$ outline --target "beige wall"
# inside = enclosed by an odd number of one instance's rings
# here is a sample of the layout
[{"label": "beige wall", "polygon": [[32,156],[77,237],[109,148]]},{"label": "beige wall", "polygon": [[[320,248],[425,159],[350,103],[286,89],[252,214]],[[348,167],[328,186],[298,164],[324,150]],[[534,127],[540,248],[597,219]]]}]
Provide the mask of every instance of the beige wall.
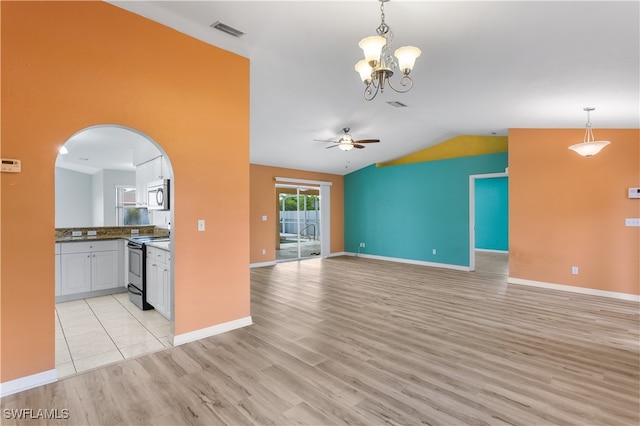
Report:
[{"label": "beige wall", "polygon": [[[510,230],[509,253],[510,277],[546,283],[559,284],[636,295],[640,294],[640,228],[625,227],[625,218],[640,218],[640,199],[628,199],[627,188],[640,186],[640,133],[638,129],[622,130],[594,129],[597,140],[608,140],[612,143],[594,157],[585,158],[568,149],[569,145],[583,141],[584,129],[510,129],[509,134],[509,166]],[[572,275],[571,266],[579,267],[579,275]]]},{"label": "beige wall", "polygon": [[[249,282],[249,60],[206,44],[104,2],[1,2],[2,105],[1,156],[22,160],[22,173],[1,175],[1,193],[0,382],[5,382],[55,368],[54,329],[54,167],[58,147],[77,131],[98,124],[118,124],[141,131],[155,140],[168,156],[174,171],[175,205],[174,213],[175,333],[182,334],[250,315]],[[197,232],[197,219],[206,219],[206,232]]]},{"label": "beige wall", "polygon": [[[331,218],[330,249],[331,253],[338,253],[344,251],[344,188],[342,176],[329,174],[251,164],[250,168],[251,172],[250,187],[251,206],[250,217],[250,241],[251,251],[250,255],[251,263],[259,263],[275,261],[275,248],[278,241],[277,235],[278,207],[276,199],[275,177],[281,177],[328,182],[332,182],[331,191],[330,210]],[[268,221],[262,221],[262,215],[267,215]],[[266,255],[262,255],[262,247],[267,249]]]}]

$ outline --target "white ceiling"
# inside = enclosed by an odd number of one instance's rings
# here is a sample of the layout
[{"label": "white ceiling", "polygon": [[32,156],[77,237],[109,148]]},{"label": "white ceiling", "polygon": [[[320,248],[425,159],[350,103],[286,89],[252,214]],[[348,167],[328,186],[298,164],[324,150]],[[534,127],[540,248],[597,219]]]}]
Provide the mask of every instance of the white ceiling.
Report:
[{"label": "white ceiling", "polygon": [[[613,2],[497,1],[421,1],[393,0],[385,4],[386,21],[395,33],[395,47],[410,44],[423,50],[412,74],[416,84],[411,92],[402,95],[389,90],[369,103],[362,98],[364,86],[352,66],[363,56],[357,45],[361,38],[374,34],[380,22],[379,2],[374,0],[326,1],[115,1],[109,2],[217,46],[251,59],[251,163],[342,174],[376,163],[392,160],[461,135],[506,135],[508,128],[581,128],[586,122],[585,106],[597,107],[591,116],[597,138],[597,128],[640,128],[640,5],[639,1]],[[342,127],[350,127],[354,139],[378,138],[383,141],[360,150],[324,149],[329,145],[313,139],[338,139]],[[238,39],[208,27],[217,20],[247,33]],[[385,102],[398,100],[409,107],[396,109]],[[225,78],[223,73],[210,78]]]},{"label": "white ceiling", "polygon": [[135,131],[117,126],[107,126],[103,125],[89,128],[76,133],[63,144],[68,151],[67,155],[58,154],[55,166],[87,174],[93,174],[103,169],[126,171],[134,171],[136,165],[146,162],[161,155],[160,150],[148,139]]}]

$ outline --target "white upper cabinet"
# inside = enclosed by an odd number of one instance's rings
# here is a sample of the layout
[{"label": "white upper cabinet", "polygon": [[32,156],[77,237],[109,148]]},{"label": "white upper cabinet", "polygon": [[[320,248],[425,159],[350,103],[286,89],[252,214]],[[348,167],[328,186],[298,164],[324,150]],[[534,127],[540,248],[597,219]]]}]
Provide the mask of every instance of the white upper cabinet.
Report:
[{"label": "white upper cabinet", "polygon": [[168,166],[164,157],[160,156],[141,164],[136,167],[136,203],[138,207],[146,207],[148,203],[147,200],[147,185],[151,182],[163,179],[169,179]]}]

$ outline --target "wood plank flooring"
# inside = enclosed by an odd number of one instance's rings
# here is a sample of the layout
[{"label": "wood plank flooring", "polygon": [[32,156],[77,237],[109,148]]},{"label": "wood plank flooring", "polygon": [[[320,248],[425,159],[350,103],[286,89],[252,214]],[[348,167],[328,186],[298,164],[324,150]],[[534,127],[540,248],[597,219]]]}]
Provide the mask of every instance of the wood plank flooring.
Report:
[{"label": "wood plank flooring", "polygon": [[506,255],[478,253],[476,272],[471,273],[352,257],[342,257],[283,263],[251,270],[252,326],[93,370],[2,399],[2,409],[69,409],[69,419],[16,421],[3,416],[2,424],[145,424],[322,425],[345,424],[368,425],[436,425],[637,425],[640,421],[640,394],[639,303],[506,284]]}]

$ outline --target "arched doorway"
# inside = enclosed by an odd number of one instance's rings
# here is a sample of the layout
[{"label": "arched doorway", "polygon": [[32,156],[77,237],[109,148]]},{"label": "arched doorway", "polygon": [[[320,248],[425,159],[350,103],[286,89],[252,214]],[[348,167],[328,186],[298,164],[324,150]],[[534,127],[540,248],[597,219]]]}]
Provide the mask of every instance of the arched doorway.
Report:
[{"label": "arched doorway", "polygon": [[[173,219],[173,170],[167,154],[158,143],[140,131],[119,125],[96,125],[78,131],[65,142],[56,160],[56,206],[55,210],[56,244],[56,370],[61,377],[122,360],[129,357],[162,349],[171,345],[173,338],[173,279],[171,223]],[[131,302],[127,276],[132,260],[127,244],[127,238],[135,235],[151,234],[168,235],[169,242],[158,253],[162,254],[162,284],[167,291],[162,301],[170,303],[167,309],[143,310]],[[158,180],[166,182],[169,193],[169,210],[146,206],[147,184]],[[71,283],[78,283],[85,287],[73,289]],[[146,269],[146,263],[141,259],[141,271]]]}]

